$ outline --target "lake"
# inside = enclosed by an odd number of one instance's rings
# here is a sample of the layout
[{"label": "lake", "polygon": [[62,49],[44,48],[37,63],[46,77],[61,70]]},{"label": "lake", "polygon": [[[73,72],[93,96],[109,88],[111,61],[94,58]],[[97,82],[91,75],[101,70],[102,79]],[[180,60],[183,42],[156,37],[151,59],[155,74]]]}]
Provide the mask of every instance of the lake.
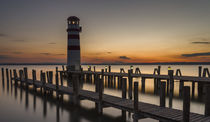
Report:
[{"label": "lake", "polygon": [[[94,122],[114,122],[121,121],[121,110],[116,109],[110,107],[104,108],[104,112],[103,116],[98,116],[95,110],[95,103],[85,100],[81,101],[80,106],[73,105],[68,101],[69,97],[66,95],[64,95],[64,100],[60,101],[56,100],[55,96],[43,96],[38,90],[36,94],[32,89],[26,90],[18,86],[16,87],[12,85],[6,81],[6,74],[4,84],[2,81],[2,75],[0,75],[0,89],[0,122],[22,122],[26,121],[35,122]],[[159,105],[159,96],[154,94],[154,79],[146,79],[145,93],[141,93],[141,85],[139,88],[139,101]],[[20,69],[24,67],[28,67],[29,78],[32,78],[32,69],[35,69],[37,72],[37,79],[40,79],[39,71],[53,71],[55,74],[55,67],[58,67],[60,71],[62,69],[61,65],[9,65],[2,65],[1,68],[16,69]],[[180,69],[183,76],[198,76],[198,65],[171,65],[171,68],[176,71],[176,69]],[[197,82],[195,85],[195,97],[191,101],[191,107],[190,111],[197,113],[204,114],[204,105],[202,101],[198,99]],[[182,100],[179,96],[179,82],[175,81],[174,90],[174,95],[172,107],[178,109],[182,109]],[[155,68],[157,68],[157,65],[133,65],[134,69],[139,67],[142,73],[146,73],[153,74]],[[121,96],[121,90],[117,86],[113,87],[110,87],[104,82],[105,87],[104,92],[106,94],[110,94],[116,96]],[[130,69],[130,65],[112,65],[112,72],[119,72],[120,68],[124,68],[126,72]],[[91,82],[84,81],[83,88],[88,90],[95,91],[95,85]],[[168,65],[161,65],[161,74],[168,74]],[[138,122],[155,122],[158,120],[148,119],[143,119]],[[96,71],[101,71],[101,69],[106,67],[103,65],[93,65],[96,66]],[[127,113],[127,120],[128,122],[132,121],[131,114]],[[132,80],[136,81],[141,82],[141,78],[135,78]],[[203,68],[209,68],[210,70],[210,65],[202,65]],[[183,85],[191,87],[191,83],[188,82]],[[88,66],[83,64],[83,69],[87,70]],[[167,97],[166,102],[167,108],[169,101]],[[64,80],[64,85],[67,85],[66,80]],[[55,80],[52,81],[55,83]]]}]

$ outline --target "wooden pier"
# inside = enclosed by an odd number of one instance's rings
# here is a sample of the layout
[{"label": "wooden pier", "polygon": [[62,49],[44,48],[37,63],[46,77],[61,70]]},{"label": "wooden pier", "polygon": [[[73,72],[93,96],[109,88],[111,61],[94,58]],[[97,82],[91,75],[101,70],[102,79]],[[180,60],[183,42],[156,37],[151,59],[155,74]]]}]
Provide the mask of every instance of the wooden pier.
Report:
[{"label": "wooden pier", "polygon": [[[111,72],[107,72],[102,69],[102,72],[90,71],[58,71],[58,68],[56,68],[55,79],[55,84],[52,83],[53,72],[40,72],[40,80],[36,80],[36,71],[32,69],[32,79],[29,78],[27,68],[25,68],[17,72],[15,68],[10,74],[10,79],[9,76],[8,69],[6,69],[6,78],[8,83],[11,78],[15,85],[19,85],[26,88],[26,91],[31,85],[35,92],[38,88],[44,93],[51,93],[56,92],[56,97],[59,97],[65,94],[70,95],[72,103],[78,105],[80,100],[88,100],[92,101],[96,103],[96,108],[99,114],[103,114],[103,108],[107,107],[111,107],[116,108],[122,110],[122,115],[126,113],[126,111],[133,113],[133,121],[136,122],[140,119],[145,118],[151,118],[159,120],[162,122],[166,122],[170,121],[175,122],[210,122],[210,95],[206,93],[205,100],[205,115],[194,113],[190,113],[190,87],[186,86],[182,86],[183,104],[183,110],[172,109],[169,104],[169,108],[165,107],[165,97],[167,89],[166,82],[160,80],[167,80],[167,84],[170,83],[169,91],[170,97],[173,97],[173,87],[174,80],[179,80],[183,82],[192,81],[196,82],[201,83],[202,90],[205,86],[209,92],[210,86],[208,85],[210,82],[210,78],[204,77],[179,76],[177,75],[174,76],[173,70],[169,70],[168,75],[152,74],[141,74],[140,71],[134,74],[132,70],[127,71],[129,73],[117,73]],[[154,82],[158,85],[157,89],[160,89],[160,106],[142,102],[139,102],[139,90],[138,92],[139,82],[133,81],[132,77],[140,77],[145,81],[141,83],[144,85],[146,79],[150,78],[155,79]],[[103,93],[104,86],[104,76],[109,76],[109,78],[118,77],[122,85],[122,97],[118,97]],[[95,91],[84,90],[80,88],[81,79],[83,79],[85,74],[90,78],[94,74],[95,86]],[[64,86],[62,78],[64,74],[67,76],[68,86]],[[128,80],[129,89],[128,92],[128,99],[126,95],[127,78]],[[2,82],[4,82],[4,70],[2,67]],[[208,75],[208,70],[205,70],[207,73]],[[60,80],[58,79],[60,74]],[[131,89],[134,88],[134,90]]]}]

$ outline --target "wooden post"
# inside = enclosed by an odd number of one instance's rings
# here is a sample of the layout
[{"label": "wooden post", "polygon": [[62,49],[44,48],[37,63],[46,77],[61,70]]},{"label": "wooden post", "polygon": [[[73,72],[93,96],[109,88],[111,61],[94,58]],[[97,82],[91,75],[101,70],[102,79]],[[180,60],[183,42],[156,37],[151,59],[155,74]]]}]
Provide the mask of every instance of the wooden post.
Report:
[{"label": "wooden post", "polygon": [[205,97],[205,116],[210,116],[210,93],[209,95],[210,91],[210,85],[208,84],[206,84],[205,87],[206,92]]},{"label": "wooden post", "polygon": [[[128,79],[124,78],[122,80],[122,99],[126,99],[126,94],[127,84],[127,80]],[[124,121],[126,121],[126,111],[124,110],[122,110],[122,121],[126,122]]]},{"label": "wooden post", "polygon": [[128,74],[129,86],[129,99],[132,99],[132,81],[131,70],[128,70]]},{"label": "wooden post", "polygon": [[15,85],[17,85],[17,73],[15,68],[13,71],[14,77]]},{"label": "wooden post", "polygon": [[172,108],[172,102],[174,90],[174,80],[173,76],[174,70],[168,70],[169,80],[170,84],[170,88],[169,99],[169,108]]},{"label": "wooden post", "polygon": [[42,86],[44,90],[44,94],[46,94],[46,85],[45,87],[46,83],[46,77],[45,73],[42,73]]},{"label": "wooden post", "polygon": [[56,70],[56,76],[55,74],[56,80],[56,96],[58,99],[59,95],[58,91],[59,87],[59,81],[57,67]]},{"label": "wooden post", "polygon": [[[24,83],[23,76],[23,70],[19,70],[19,75],[20,81],[20,85],[23,86],[23,81]],[[15,72],[16,72],[15,70],[14,74],[15,76]],[[15,83],[16,85],[16,80]]]},{"label": "wooden post", "polygon": [[183,122],[189,122],[190,118],[189,120],[190,114],[190,87],[189,86],[185,86],[183,90]]},{"label": "wooden post", "polygon": [[127,79],[126,78],[122,78],[122,98],[125,99],[126,99],[126,95],[127,83]]},{"label": "wooden post", "polygon": [[167,79],[167,97],[169,94],[169,87],[170,83],[169,85],[169,79]]},{"label": "wooden post", "polygon": [[36,79],[36,70],[32,70],[32,74],[33,86],[33,87],[36,92],[36,87],[35,83]]},{"label": "wooden post", "polygon": [[142,77],[142,93],[145,93],[145,77]]},{"label": "wooden post", "polygon": [[12,87],[12,70],[10,68],[10,81]]},{"label": "wooden post", "polygon": [[60,78],[61,86],[63,86],[63,72],[60,72]]},{"label": "wooden post", "polygon": [[62,65],[62,70],[65,71],[64,65]]},{"label": "wooden post", "polygon": [[194,98],[195,88],[195,81],[192,81],[192,98]]},{"label": "wooden post", "polygon": [[2,82],[4,82],[4,68],[0,68],[2,69]]},{"label": "wooden post", "polygon": [[6,68],[6,72],[7,84],[9,84],[9,72],[8,68]]},{"label": "wooden post", "polygon": [[[103,96],[103,80],[101,79],[99,79],[99,93],[98,91],[99,95],[99,99],[98,108],[98,112],[101,116],[103,113],[103,102],[102,104]],[[103,69],[103,71],[104,71],[104,70]]]},{"label": "wooden post", "polygon": [[166,100],[165,95],[166,83],[165,82],[161,82],[160,95],[160,105],[161,107],[165,107]]},{"label": "wooden post", "polygon": [[48,83],[52,84],[53,80],[53,71],[49,71],[49,80],[50,82]]},{"label": "wooden post", "polygon": [[[198,83],[198,97],[201,98],[203,94],[203,83],[199,82]],[[198,69],[198,77],[202,77],[202,66],[199,66]]]},{"label": "wooden post", "polygon": [[138,122],[138,119],[134,116],[137,114],[139,110],[138,109],[138,82],[134,82],[134,115],[133,122]]},{"label": "wooden post", "polygon": [[27,90],[28,88],[28,76],[27,67],[24,67],[24,79],[26,86]]}]

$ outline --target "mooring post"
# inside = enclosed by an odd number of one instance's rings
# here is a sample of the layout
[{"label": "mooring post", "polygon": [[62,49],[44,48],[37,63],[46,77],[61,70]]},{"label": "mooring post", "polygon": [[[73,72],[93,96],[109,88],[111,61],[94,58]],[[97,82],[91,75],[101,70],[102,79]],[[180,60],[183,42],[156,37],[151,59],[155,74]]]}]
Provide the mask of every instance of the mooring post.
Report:
[{"label": "mooring post", "polygon": [[[13,71],[14,76],[15,86],[17,85],[17,73],[15,68]],[[20,80],[21,80],[21,79],[20,78]]]},{"label": "mooring post", "polygon": [[53,71],[49,71],[49,80],[50,82],[48,83],[52,84],[53,78]]},{"label": "mooring post", "polygon": [[2,72],[2,80],[4,83],[4,68],[1,68]]},{"label": "mooring post", "polygon": [[56,66],[56,73],[55,78],[56,76],[55,80],[56,78],[56,96],[58,99],[59,95],[58,91],[59,87],[59,81],[57,68]]},{"label": "mooring post", "polygon": [[169,100],[169,108],[172,108],[172,102],[174,90],[174,80],[173,76],[174,70],[168,70],[169,79],[170,83],[170,87]]},{"label": "mooring post", "polygon": [[9,73],[10,71],[10,81],[12,87],[12,70],[10,69]]},{"label": "mooring post", "polygon": [[134,82],[134,111],[133,122],[138,122],[137,114],[139,110],[138,109],[138,82],[136,82],[138,81]]},{"label": "mooring post", "polygon": [[[102,102],[103,98],[103,80],[101,79],[99,79],[98,83],[99,81],[99,93],[98,91],[99,95],[99,99],[98,108],[98,112],[101,116],[103,113],[103,100]],[[104,70],[103,69],[103,71],[104,71]]]},{"label": "mooring post", "polygon": [[145,77],[143,77],[141,78],[142,82],[142,93],[145,93]]},{"label": "mooring post", "polygon": [[167,85],[166,83],[167,87],[166,85],[167,89],[167,97],[169,94],[169,87],[170,83],[169,85],[169,79],[167,79]]},{"label": "mooring post", "polygon": [[9,84],[9,72],[8,68],[6,68],[6,72],[7,84]]},{"label": "mooring post", "polygon": [[63,86],[63,72],[60,72],[60,78],[61,86]]},{"label": "mooring post", "polygon": [[62,70],[65,71],[64,65],[62,65]]},{"label": "mooring post", "polygon": [[27,90],[28,88],[28,74],[27,67],[24,67],[24,79],[26,86]]},{"label": "mooring post", "polygon": [[161,82],[160,95],[160,105],[161,107],[165,107],[166,99],[165,95],[166,91],[165,93],[166,86],[166,83],[165,82]]},{"label": "mooring post", "polygon": [[128,74],[129,86],[129,99],[132,99],[132,81],[131,70],[128,70]]},{"label": "mooring post", "polygon": [[36,70],[32,70],[32,74],[33,86],[34,91],[36,91],[36,87],[35,83],[36,79]]},{"label": "mooring post", "polygon": [[[95,92],[98,93],[99,91],[99,75],[97,74],[96,73],[94,78],[95,82]],[[95,109],[98,110],[98,104],[99,103],[95,102]]]},{"label": "mooring post", "polygon": [[210,84],[206,84],[205,87],[206,92],[205,97],[205,116],[210,116],[210,93],[209,95],[210,91]]},{"label": "mooring post", "polygon": [[[23,78],[23,70],[19,70],[19,76],[21,88],[23,85],[23,81],[24,83]],[[14,77],[15,75],[16,70],[14,73]],[[16,80],[15,83],[16,85]]]},{"label": "mooring post", "polygon": [[[127,79],[126,78],[122,78],[122,99],[126,99],[126,95],[127,83]],[[126,121],[126,111],[124,110],[122,110],[122,121]]]},{"label": "mooring post", "polygon": [[183,91],[183,122],[189,122],[190,118],[189,120],[190,114],[190,87],[188,86],[184,86]]},{"label": "mooring post", "polygon": [[42,85],[44,90],[44,94],[46,94],[46,85],[45,87],[46,83],[46,76],[44,72],[42,74]]}]

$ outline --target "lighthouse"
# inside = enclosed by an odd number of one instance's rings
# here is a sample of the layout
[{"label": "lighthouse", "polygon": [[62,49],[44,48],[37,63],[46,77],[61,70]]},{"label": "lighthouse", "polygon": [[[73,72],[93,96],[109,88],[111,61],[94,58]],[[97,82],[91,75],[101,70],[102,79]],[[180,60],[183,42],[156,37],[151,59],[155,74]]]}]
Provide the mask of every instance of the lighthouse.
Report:
[{"label": "lighthouse", "polygon": [[67,31],[68,35],[68,39],[67,54],[67,67],[71,69],[69,70],[80,70],[80,61],[81,63],[80,58],[80,37],[79,33],[81,32],[81,28],[79,24],[80,19],[78,17],[74,16],[70,16],[69,18],[68,16],[67,22],[68,26]]}]

